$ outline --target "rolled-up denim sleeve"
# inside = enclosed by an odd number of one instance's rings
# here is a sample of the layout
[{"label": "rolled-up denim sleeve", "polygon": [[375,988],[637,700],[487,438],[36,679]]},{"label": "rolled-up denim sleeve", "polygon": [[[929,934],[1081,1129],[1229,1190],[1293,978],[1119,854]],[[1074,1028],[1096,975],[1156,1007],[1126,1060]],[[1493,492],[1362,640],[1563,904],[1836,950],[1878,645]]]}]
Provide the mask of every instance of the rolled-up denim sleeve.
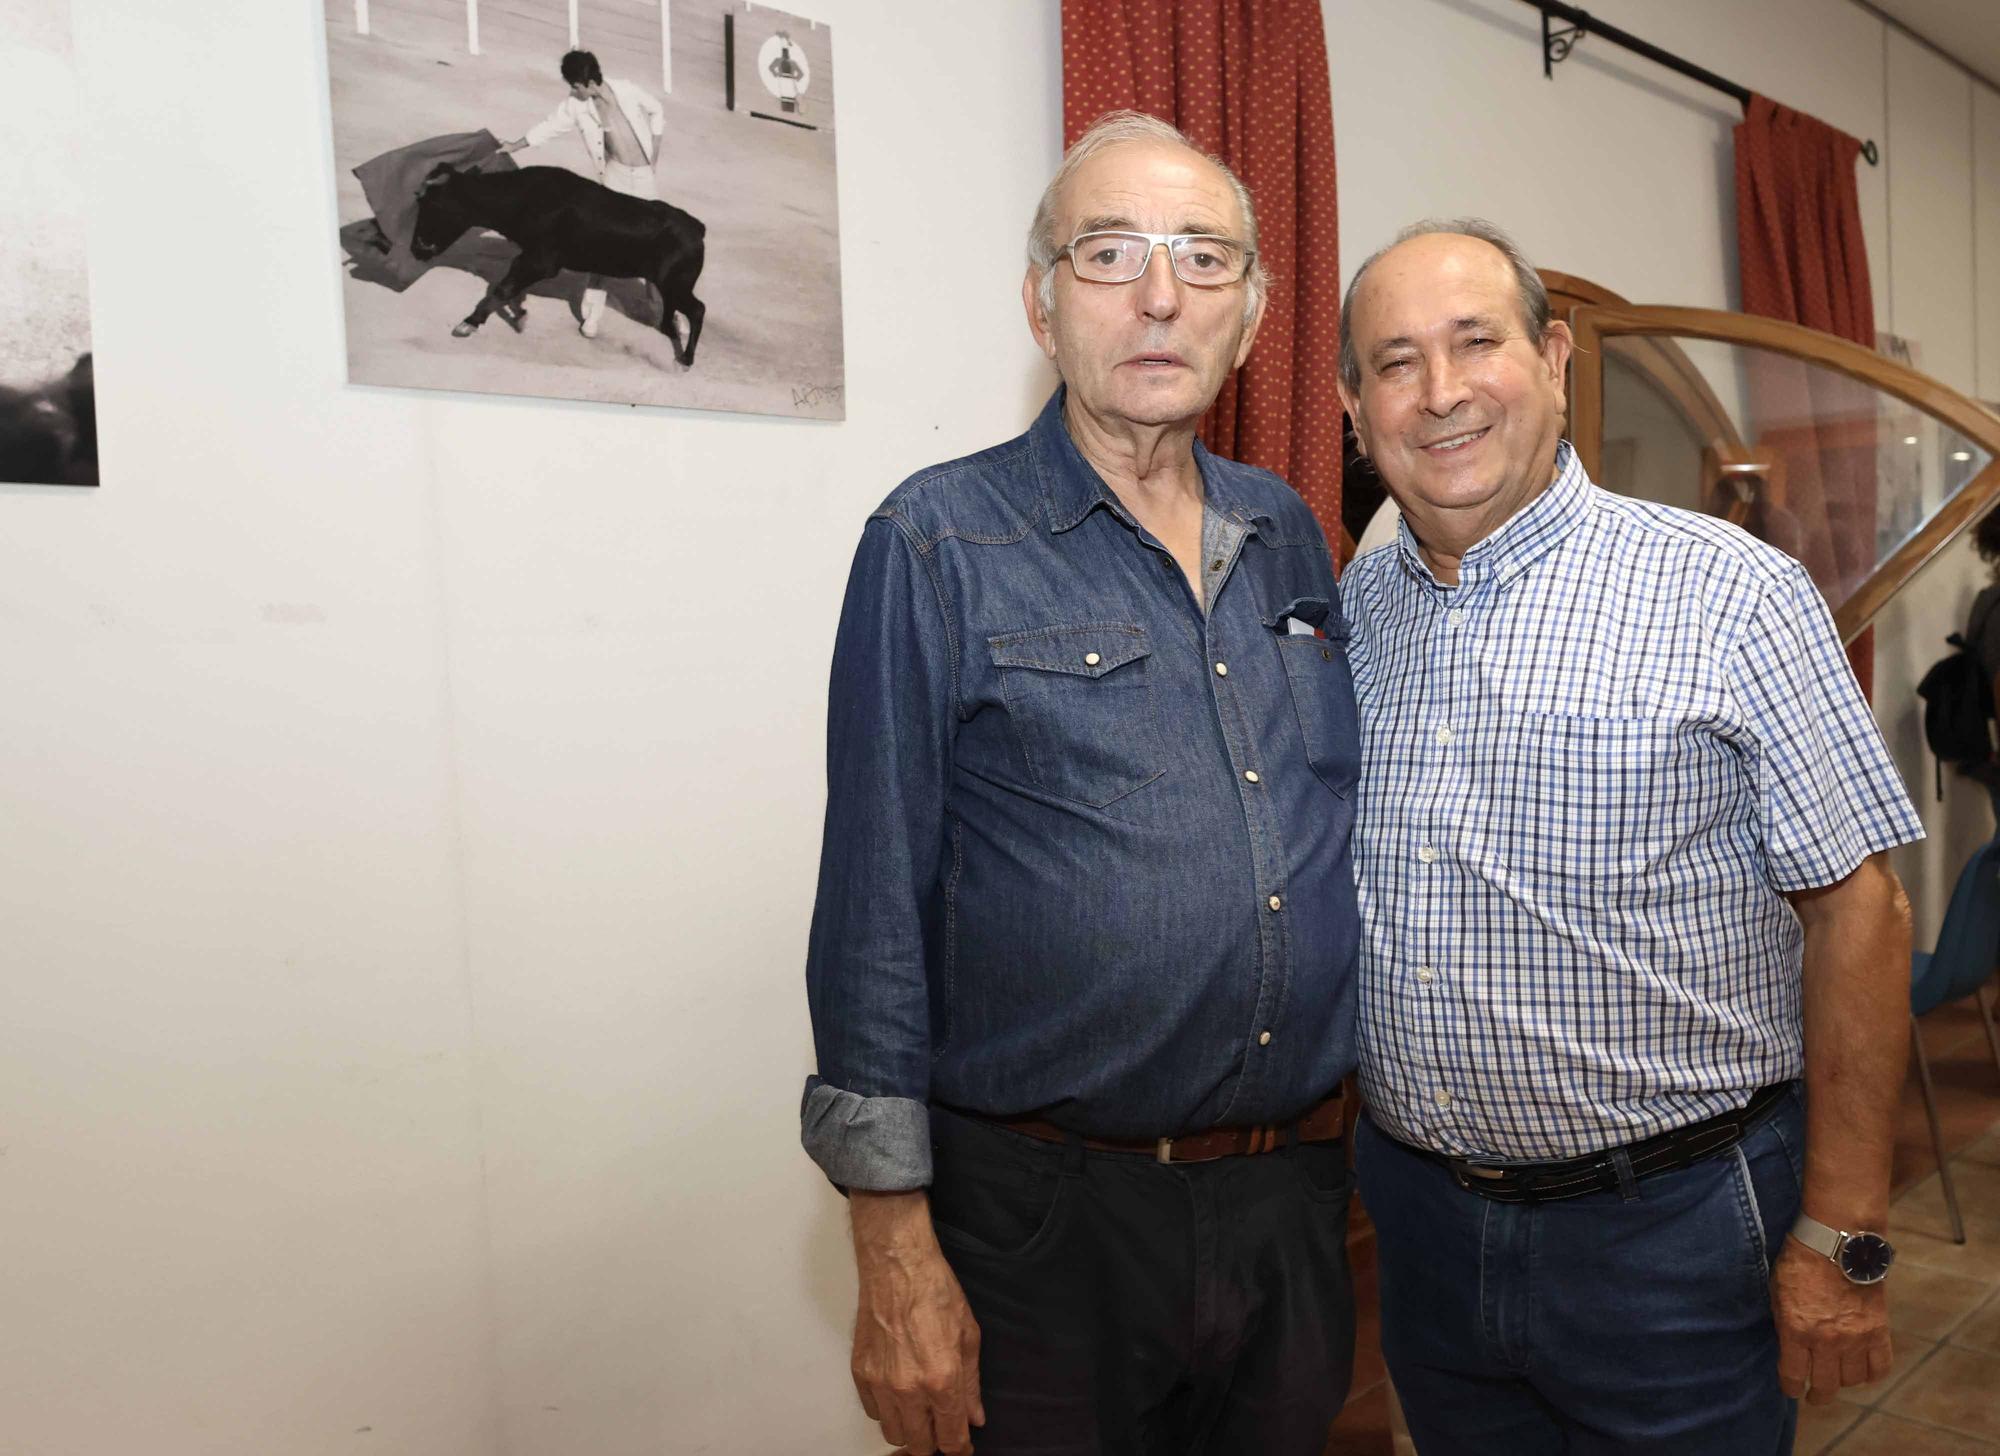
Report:
[{"label": "rolled-up denim sleeve", "polygon": [[940,862],[956,705],[954,646],[941,589],[931,564],[895,516],[879,515],[868,523],[854,562],[834,650],[828,709],[828,797],[817,894],[805,975],[819,1072],[807,1081],[801,1112],[803,1145],[830,1179],[844,1188],[891,1192],[926,1186],[931,1176],[929,1128],[930,1000],[927,953],[938,931]]}]

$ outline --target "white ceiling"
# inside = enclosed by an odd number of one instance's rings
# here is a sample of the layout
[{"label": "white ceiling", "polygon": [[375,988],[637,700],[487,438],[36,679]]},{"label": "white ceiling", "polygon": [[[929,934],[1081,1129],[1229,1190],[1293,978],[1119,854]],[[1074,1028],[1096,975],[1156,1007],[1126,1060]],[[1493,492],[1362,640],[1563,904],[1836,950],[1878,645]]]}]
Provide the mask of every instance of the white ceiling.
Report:
[{"label": "white ceiling", "polygon": [[2000,88],[2000,0],[1863,0],[1867,4],[1981,76],[1988,83]]}]

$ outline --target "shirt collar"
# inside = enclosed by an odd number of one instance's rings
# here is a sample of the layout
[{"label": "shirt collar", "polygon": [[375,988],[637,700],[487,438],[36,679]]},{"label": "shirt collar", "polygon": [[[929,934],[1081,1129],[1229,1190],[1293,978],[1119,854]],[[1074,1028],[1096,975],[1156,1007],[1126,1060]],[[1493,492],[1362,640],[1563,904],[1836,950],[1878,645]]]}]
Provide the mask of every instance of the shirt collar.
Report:
[{"label": "shirt collar", "polygon": [[[1505,583],[1512,581],[1585,521],[1592,510],[1592,485],[1569,442],[1560,440],[1554,481],[1492,533],[1469,549],[1460,561],[1459,586],[1473,586],[1490,579]],[[1399,554],[1405,566],[1423,579],[1436,580],[1405,518],[1398,521]]]},{"label": "shirt collar", "polygon": [[[1051,534],[1061,534],[1075,527],[1096,507],[1103,505],[1136,530],[1132,517],[1077,448],[1067,430],[1062,414],[1067,387],[1059,385],[1029,430],[1029,438],[1046,505],[1045,521]],[[1268,512],[1247,505],[1230,493],[1230,484],[1214,466],[1214,458],[1197,437],[1192,449],[1203,484],[1207,506],[1240,523],[1271,519]]]}]

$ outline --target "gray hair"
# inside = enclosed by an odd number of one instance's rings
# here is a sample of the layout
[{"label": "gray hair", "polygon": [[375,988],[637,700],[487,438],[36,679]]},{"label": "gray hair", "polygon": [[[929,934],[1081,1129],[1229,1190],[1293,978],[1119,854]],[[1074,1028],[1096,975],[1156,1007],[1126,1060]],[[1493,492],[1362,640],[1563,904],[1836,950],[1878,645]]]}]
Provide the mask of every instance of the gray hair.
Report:
[{"label": "gray hair", "polygon": [[1037,204],[1028,238],[1028,262],[1038,273],[1037,298],[1046,313],[1054,310],[1054,270],[1067,240],[1056,237],[1058,197],[1067,182],[1094,154],[1116,145],[1144,142],[1164,143],[1187,149],[1219,169],[1226,179],[1243,219],[1243,240],[1252,257],[1247,275],[1245,318],[1252,317],[1267,295],[1271,276],[1258,254],[1258,228],[1254,203],[1247,187],[1222,159],[1204,151],[1179,130],[1156,116],[1133,110],[1117,110],[1101,115],[1070,147]]},{"label": "gray hair", "polygon": [[1396,247],[1416,237],[1438,234],[1465,235],[1490,244],[1504,256],[1514,272],[1521,314],[1531,343],[1540,346],[1551,317],[1547,291],[1537,271],[1506,231],[1479,217],[1462,217],[1447,219],[1424,219],[1403,228],[1391,242],[1369,256],[1352,277],[1343,299],[1339,323],[1339,371],[1341,380],[1350,393],[1359,392],[1360,366],[1350,323],[1357,290],[1370,267]]}]

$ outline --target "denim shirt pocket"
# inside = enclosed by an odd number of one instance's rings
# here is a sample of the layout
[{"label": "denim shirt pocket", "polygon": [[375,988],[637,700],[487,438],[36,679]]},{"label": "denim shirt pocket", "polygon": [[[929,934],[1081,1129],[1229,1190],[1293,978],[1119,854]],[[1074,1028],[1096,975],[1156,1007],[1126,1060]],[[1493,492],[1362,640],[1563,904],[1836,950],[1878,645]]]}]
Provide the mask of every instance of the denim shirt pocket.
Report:
[{"label": "denim shirt pocket", "polygon": [[[1275,634],[1310,767],[1328,788],[1343,799],[1350,798],[1357,783],[1360,763],[1359,723],[1347,650],[1350,631],[1346,620],[1323,598],[1300,598],[1264,622]],[[1287,631],[1287,617],[1322,627],[1325,637]]]},{"label": "denim shirt pocket", "polygon": [[1042,627],[987,639],[1012,731],[1031,785],[1092,808],[1104,808],[1159,778],[1163,772],[1150,671],[1151,644],[1145,630],[1135,624],[1104,622]]}]

